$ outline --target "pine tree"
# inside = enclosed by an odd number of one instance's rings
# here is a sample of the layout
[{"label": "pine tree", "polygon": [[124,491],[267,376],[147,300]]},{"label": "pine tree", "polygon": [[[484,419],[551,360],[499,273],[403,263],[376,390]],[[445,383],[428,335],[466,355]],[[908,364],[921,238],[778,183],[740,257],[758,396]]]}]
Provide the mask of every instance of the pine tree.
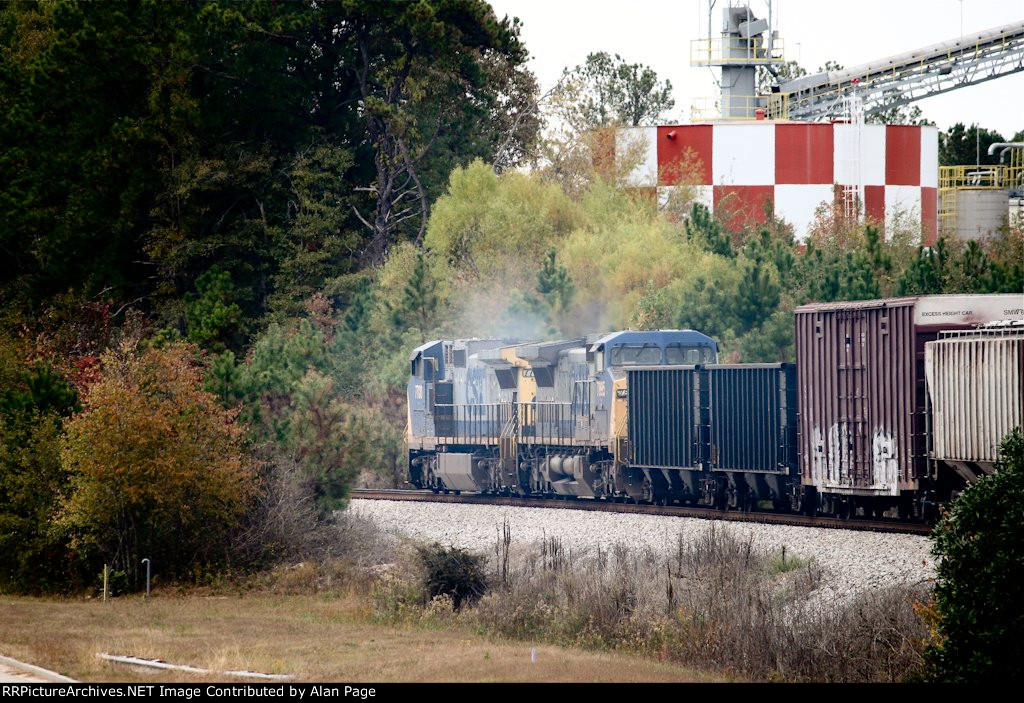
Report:
[{"label": "pine tree", "polygon": [[715,218],[706,206],[700,203],[694,203],[689,216],[685,222],[685,229],[688,239],[710,252],[731,258],[736,257],[729,236],[723,233],[723,228],[721,222]]},{"label": "pine tree", "polygon": [[430,274],[426,258],[422,252],[417,252],[409,278],[404,288],[400,302],[391,311],[393,324],[398,329],[414,328],[420,331],[421,335],[425,338],[433,328],[433,322],[439,302],[436,282]]},{"label": "pine tree", "polygon": [[569,307],[575,293],[575,287],[566,269],[556,263],[556,251],[552,248],[548,252],[538,273],[536,291],[538,297],[531,299],[531,307],[546,320],[549,334],[557,334],[562,327],[562,318]]}]

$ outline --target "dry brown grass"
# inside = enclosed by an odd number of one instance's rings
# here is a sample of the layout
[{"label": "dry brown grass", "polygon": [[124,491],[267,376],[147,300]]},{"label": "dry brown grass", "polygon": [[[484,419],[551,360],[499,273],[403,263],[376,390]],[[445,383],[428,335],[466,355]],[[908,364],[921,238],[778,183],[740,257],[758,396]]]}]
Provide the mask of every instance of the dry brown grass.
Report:
[{"label": "dry brown grass", "polygon": [[590,652],[547,645],[537,646],[537,662],[531,663],[531,642],[497,642],[456,625],[386,625],[375,622],[361,594],[272,595],[267,593],[208,596],[159,593],[148,603],[137,597],[120,598],[105,604],[95,600],[69,600],[3,597],[0,601],[0,653],[55,670],[83,681],[165,682],[228,680],[221,677],[202,678],[176,672],[151,672],[103,662],[95,656],[99,652],[139,656],[223,671],[240,669],[295,675],[299,680],[361,682],[439,681],[595,681],[698,681],[710,678],[675,665],[620,653]]},{"label": "dry brown grass", "polygon": [[[678,541],[673,554],[621,545],[595,551],[569,549],[557,539],[510,554],[511,537],[498,545],[492,565],[492,588],[476,606],[454,615],[458,621],[478,623],[485,631],[520,640],[539,640],[562,645],[641,652],[693,666],[733,672],[755,680],[888,682],[912,679],[920,672],[928,628],[915,613],[914,604],[927,598],[926,589],[904,585],[869,591],[843,599],[822,598],[823,569],[813,560],[797,560],[783,550],[763,552],[714,524],[691,542]],[[402,569],[373,593],[378,611],[399,620],[444,617],[443,609],[432,603],[424,610],[422,591],[409,581],[412,569]]]}]

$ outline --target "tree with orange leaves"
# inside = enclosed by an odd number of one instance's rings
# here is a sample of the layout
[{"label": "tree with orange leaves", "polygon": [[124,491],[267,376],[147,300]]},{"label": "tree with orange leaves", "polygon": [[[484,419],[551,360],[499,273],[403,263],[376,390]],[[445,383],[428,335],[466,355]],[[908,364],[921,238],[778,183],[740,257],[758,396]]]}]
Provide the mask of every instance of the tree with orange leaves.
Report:
[{"label": "tree with orange leaves", "polygon": [[243,446],[243,427],[237,420],[235,411],[224,409],[213,395],[202,389],[201,373],[190,346],[178,343],[161,348],[145,347],[131,341],[102,355],[102,377],[88,389],[81,412],[68,421],[61,461],[72,476],[60,524],[69,530],[80,557],[99,557],[136,581],[140,560],[149,557],[159,573],[171,577],[195,575],[208,566],[222,565],[228,558],[232,537],[257,491],[254,467]]}]

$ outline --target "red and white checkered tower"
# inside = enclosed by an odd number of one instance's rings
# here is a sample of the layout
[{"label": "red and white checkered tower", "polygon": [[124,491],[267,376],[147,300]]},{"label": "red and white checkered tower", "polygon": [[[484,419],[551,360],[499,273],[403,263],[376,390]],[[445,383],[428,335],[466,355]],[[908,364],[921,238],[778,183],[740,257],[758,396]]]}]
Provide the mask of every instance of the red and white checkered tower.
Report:
[{"label": "red and white checkered tower", "polygon": [[866,124],[862,117],[928,97],[1024,70],[1024,21],[986,30],[850,68],[822,72],[779,82],[765,95],[753,95],[757,70],[762,66],[774,75],[776,66],[783,62],[782,43],[773,27],[772,1],[767,2],[767,20],[757,18],[748,6],[725,3],[721,38],[710,38],[714,0],[709,3],[708,37],[691,43],[691,63],[721,70],[721,95],[713,101],[720,118],[685,124],[621,129],[617,135],[616,154],[641,155],[626,179],[631,187],[656,191],[661,202],[672,189],[684,185],[695,188],[698,197],[734,228],[750,222],[762,222],[771,211],[793,225],[797,239],[803,240],[821,207],[851,221],[868,221],[891,229],[898,221],[904,227],[920,225],[922,244],[932,245],[937,238],[939,172],[937,128],[925,126]]},{"label": "red and white checkered tower", "polygon": [[820,207],[844,209],[844,199],[857,198],[862,189],[863,215],[870,222],[892,225],[899,218],[922,223],[923,242],[927,245],[935,242],[938,175],[938,135],[936,127],[842,123],[815,123],[757,120],[735,120],[703,123],[622,129],[617,136],[619,153],[642,151],[642,160],[626,178],[630,187],[656,189],[660,202],[676,187],[691,187],[699,200],[720,215],[732,228],[766,220],[766,200],[776,215],[793,225],[796,239],[803,240]]}]

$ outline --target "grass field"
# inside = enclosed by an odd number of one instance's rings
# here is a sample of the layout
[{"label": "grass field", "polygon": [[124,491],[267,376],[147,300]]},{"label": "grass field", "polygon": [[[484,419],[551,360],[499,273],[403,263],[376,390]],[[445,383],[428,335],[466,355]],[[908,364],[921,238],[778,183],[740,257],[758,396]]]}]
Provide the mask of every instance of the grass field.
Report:
[{"label": "grass field", "polygon": [[204,678],[180,672],[156,672],[103,662],[96,655],[101,652],[150,658],[216,670],[244,670],[295,675],[298,680],[355,682],[586,681],[648,681],[687,682],[715,680],[672,664],[615,652],[592,652],[537,644],[536,663],[531,663],[531,644],[492,640],[465,629],[440,628],[426,625],[385,625],[374,621],[363,598],[319,595],[273,595],[264,593],[223,596],[157,594],[149,603],[134,595],[104,603],[97,600],[0,597],[0,654],[48,668],[83,681],[161,682],[237,680],[219,676]]}]

